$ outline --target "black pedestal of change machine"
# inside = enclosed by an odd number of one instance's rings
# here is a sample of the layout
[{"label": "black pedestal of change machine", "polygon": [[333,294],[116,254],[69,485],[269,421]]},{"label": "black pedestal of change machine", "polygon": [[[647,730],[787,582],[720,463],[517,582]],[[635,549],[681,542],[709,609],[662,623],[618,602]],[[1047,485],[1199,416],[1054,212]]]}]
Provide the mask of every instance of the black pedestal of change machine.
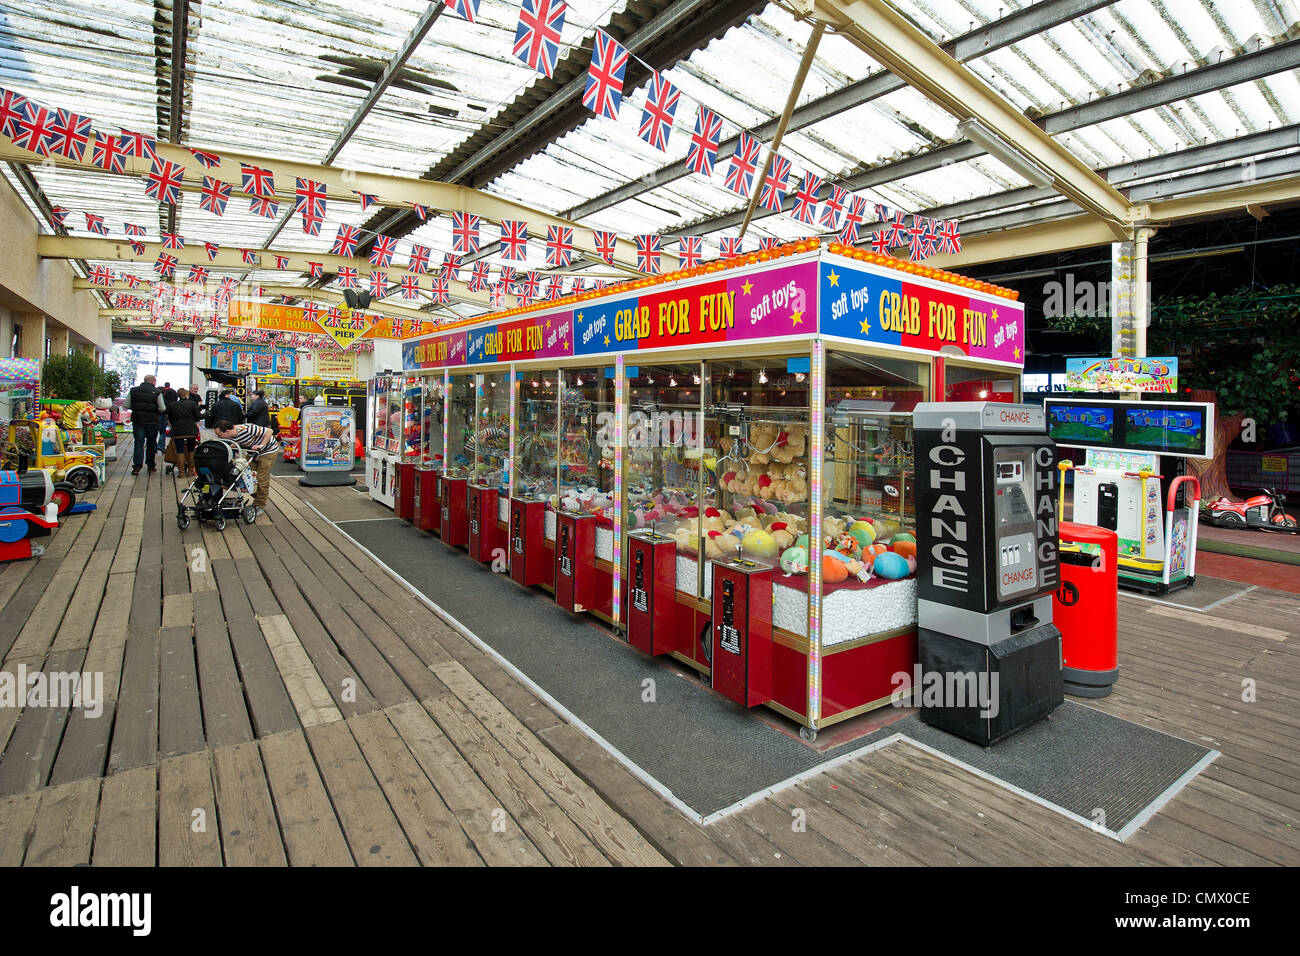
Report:
[{"label": "black pedestal of change machine", "polygon": [[1044,414],[1040,406],[979,402],[921,403],[914,410],[918,563],[918,646],[923,684],[913,688],[913,701],[925,723],[986,746],[1039,720],[1064,701],[1061,634],[1052,623],[1052,592],[1059,586],[1056,446],[1046,434]]}]

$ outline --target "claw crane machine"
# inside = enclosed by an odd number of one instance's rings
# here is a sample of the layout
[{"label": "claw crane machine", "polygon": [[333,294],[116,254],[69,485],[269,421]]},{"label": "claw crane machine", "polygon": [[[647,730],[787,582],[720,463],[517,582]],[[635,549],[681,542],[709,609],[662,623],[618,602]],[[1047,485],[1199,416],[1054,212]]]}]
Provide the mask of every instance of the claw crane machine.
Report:
[{"label": "claw crane machine", "polygon": [[386,371],[377,375],[367,382],[367,406],[371,417],[368,431],[367,468],[367,485],[369,498],[395,510],[399,463],[401,458],[403,425],[403,375]]}]

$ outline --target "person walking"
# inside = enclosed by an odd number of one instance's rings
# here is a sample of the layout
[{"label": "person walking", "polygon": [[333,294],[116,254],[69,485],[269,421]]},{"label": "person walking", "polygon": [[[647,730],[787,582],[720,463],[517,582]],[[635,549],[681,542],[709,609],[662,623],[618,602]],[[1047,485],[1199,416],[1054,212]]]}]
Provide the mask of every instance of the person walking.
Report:
[{"label": "person walking", "polygon": [[218,419],[214,427],[215,435],[221,439],[231,441],[243,449],[258,455],[253,463],[256,474],[256,487],[253,503],[257,516],[265,515],[265,506],[269,495],[274,457],[281,447],[271,428],[248,423],[237,424],[227,419]]},{"label": "person walking", "polygon": [[247,422],[264,427],[271,427],[269,403],[265,400],[265,392],[261,390],[256,390],[252,393],[253,399],[249,404],[245,416]]},{"label": "person walking", "polygon": [[158,393],[158,409],[160,415],[158,445],[158,451],[165,451],[167,440],[168,427],[170,420],[167,413],[171,405],[177,400],[178,392],[170,386],[170,382],[165,382],[162,388]]},{"label": "person walking", "polygon": [[245,422],[244,410],[234,396],[234,390],[226,389],[221,392],[221,396],[208,412],[207,419],[209,426],[215,428],[217,423],[227,421],[237,425]]},{"label": "person walking", "polygon": [[150,474],[156,470],[157,439],[159,418],[159,393],[155,385],[157,379],[152,375],[146,375],[141,383],[129,390],[128,399],[134,438],[132,475],[138,475],[146,460]]},{"label": "person walking", "polygon": [[182,476],[195,474],[193,456],[199,433],[199,421],[201,414],[198,403],[191,398],[187,390],[183,388],[178,391],[176,400],[172,403],[167,412],[171,427],[171,435],[176,455],[181,459],[177,469]]}]

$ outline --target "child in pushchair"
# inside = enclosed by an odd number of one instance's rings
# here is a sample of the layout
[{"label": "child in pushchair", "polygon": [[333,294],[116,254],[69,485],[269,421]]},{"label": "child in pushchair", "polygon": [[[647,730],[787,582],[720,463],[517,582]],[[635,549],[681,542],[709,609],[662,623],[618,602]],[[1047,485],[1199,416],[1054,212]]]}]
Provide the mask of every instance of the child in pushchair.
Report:
[{"label": "child in pushchair", "polygon": [[177,525],[182,530],[187,529],[192,518],[197,518],[200,523],[211,520],[217,530],[223,530],[228,516],[237,519],[241,516],[247,525],[256,521],[256,509],[252,503],[252,496],[256,489],[256,476],[252,464],[258,455],[247,452],[232,441],[219,439],[200,441],[192,455],[197,474],[194,480],[177,498]]}]

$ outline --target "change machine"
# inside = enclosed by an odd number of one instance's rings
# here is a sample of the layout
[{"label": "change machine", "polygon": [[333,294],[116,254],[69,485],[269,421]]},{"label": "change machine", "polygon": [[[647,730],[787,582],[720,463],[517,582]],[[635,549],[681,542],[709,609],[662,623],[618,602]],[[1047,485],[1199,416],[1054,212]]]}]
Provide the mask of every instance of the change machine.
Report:
[{"label": "change machine", "polygon": [[1037,406],[982,402],[918,403],[914,415],[918,518],[918,644],[921,684],[911,690],[924,722],[986,746],[1035,722],[1064,701],[1061,635],[1052,622],[1052,596],[1059,583],[1056,447],[1046,433],[1043,409]]}]

